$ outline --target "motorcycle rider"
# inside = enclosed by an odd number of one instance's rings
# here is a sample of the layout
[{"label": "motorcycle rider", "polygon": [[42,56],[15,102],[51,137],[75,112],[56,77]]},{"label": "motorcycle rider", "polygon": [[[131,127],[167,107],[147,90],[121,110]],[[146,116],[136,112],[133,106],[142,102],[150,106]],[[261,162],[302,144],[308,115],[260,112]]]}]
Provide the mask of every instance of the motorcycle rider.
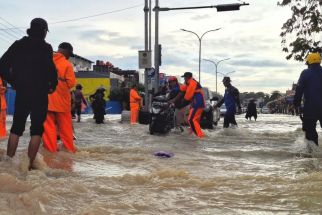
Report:
[{"label": "motorcycle rider", "polygon": [[182,84],[180,84],[175,76],[170,76],[168,79],[169,88],[168,101],[173,104],[176,109],[175,110],[175,125],[178,127],[182,126],[180,125],[188,124],[188,116],[187,118],[189,111],[189,106],[184,107],[179,109],[180,103],[181,103],[184,96],[184,93],[180,90],[184,88],[183,87]]}]

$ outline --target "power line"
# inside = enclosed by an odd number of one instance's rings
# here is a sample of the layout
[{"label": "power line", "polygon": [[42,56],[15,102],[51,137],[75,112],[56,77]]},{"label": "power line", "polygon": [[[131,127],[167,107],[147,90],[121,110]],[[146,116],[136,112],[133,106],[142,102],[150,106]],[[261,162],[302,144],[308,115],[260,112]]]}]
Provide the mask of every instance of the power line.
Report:
[{"label": "power line", "polygon": [[[57,24],[71,22],[78,21],[80,20],[92,18],[105,15],[110,14],[121,12],[127,10],[129,10],[135,8],[142,7],[143,5],[144,4],[140,4],[136,5],[129,7],[116,10],[100,13],[92,15],[76,18],[72,19],[64,20],[53,22],[49,22],[49,24]],[[16,29],[23,29],[26,27],[13,27],[11,28],[0,28],[0,31],[4,31]]]},{"label": "power line", "polygon": [[[142,4],[138,4],[130,7],[119,9],[111,11],[100,13],[92,15],[76,18],[65,20],[58,21],[54,22],[49,22],[49,24],[57,24],[71,22],[78,21],[80,20],[92,18],[105,15],[110,14],[116,13],[128,10],[135,8],[141,7],[144,5]],[[25,29],[27,27],[18,27],[14,26],[4,19],[0,17],[0,19],[4,20],[6,22],[13,27],[9,28],[0,28],[0,31],[13,30],[18,30],[24,33],[21,29]],[[209,1],[207,0],[205,1],[198,1],[199,3]]]},{"label": "power line", "polygon": [[136,5],[129,7],[125,8],[112,11],[96,14],[88,16],[82,17],[66,20],[59,21],[50,23],[51,24],[56,24],[70,22],[77,21],[79,20],[91,18],[104,15],[120,12],[131,9],[136,8],[143,6],[143,4],[138,4],[140,5]]},{"label": "power line", "polygon": [[14,28],[8,28],[8,30],[10,30],[15,33],[18,33],[14,31],[14,29],[18,31],[21,35],[24,35],[26,33],[24,32],[20,29],[12,24],[8,21],[2,17],[0,17],[0,19],[7,23],[8,24],[12,27]]},{"label": "power line", "polygon": [[[10,36],[14,38],[14,39],[18,39],[19,38],[15,35],[9,32],[9,31],[13,31],[8,29],[6,30],[1,31],[4,33],[5,33]],[[5,26],[3,27],[7,28],[7,26],[0,22],[0,25]]]},{"label": "power line", "polygon": [[[8,38],[1,34],[0,35],[1,38],[0,41],[5,42],[10,44],[12,41],[9,41]],[[2,33],[1,31],[0,33]]]}]

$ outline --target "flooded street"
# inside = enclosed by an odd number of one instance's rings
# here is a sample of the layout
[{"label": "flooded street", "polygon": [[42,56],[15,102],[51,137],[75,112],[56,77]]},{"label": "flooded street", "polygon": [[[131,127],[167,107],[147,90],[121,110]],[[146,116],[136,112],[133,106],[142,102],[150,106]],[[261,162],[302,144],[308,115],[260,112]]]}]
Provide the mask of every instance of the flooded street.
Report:
[{"label": "flooded street", "polygon": [[[257,122],[245,120],[244,115],[236,117],[239,127],[235,129],[223,129],[221,120],[217,129],[205,132],[206,138],[200,140],[186,131],[182,133],[172,132],[167,135],[153,136],[149,135],[147,126],[141,125],[133,126],[119,123],[118,116],[111,117],[104,125],[96,125],[89,117],[81,123],[74,123],[77,140],[78,153],[72,154],[62,151],[56,154],[51,154],[42,149],[37,159],[38,170],[28,172],[26,149],[28,142],[28,129],[22,137],[17,156],[12,160],[6,159],[4,155],[6,151],[6,140],[1,141],[0,154],[0,214],[58,214],[209,214],[320,214],[322,210],[322,148],[309,145],[313,154],[308,154],[308,145],[304,140],[299,118],[285,115],[266,115],[260,114]],[[173,158],[160,158],[153,155],[159,151],[174,152]],[[320,127],[318,134],[322,137]]]}]

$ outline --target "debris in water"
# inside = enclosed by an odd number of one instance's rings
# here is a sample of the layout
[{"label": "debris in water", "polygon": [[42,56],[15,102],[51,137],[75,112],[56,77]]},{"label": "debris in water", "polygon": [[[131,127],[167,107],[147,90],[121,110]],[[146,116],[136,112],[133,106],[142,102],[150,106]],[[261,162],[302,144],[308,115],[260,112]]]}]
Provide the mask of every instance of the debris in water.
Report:
[{"label": "debris in water", "polygon": [[158,157],[165,158],[170,158],[174,156],[174,153],[163,151],[157,151],[159,152],[155,152],[154,155]]}]

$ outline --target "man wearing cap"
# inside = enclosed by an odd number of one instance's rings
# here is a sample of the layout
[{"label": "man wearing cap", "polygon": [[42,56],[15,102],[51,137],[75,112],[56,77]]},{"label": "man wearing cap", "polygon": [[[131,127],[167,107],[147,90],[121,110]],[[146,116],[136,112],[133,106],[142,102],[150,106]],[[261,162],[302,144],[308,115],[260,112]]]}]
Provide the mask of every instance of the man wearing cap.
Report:
[{"label": "man wearing cap", "polygon": [[19,138],[23,133],[25,129],[25,124],[28,116],[30,113],[31,123],[30,132],[31,138],[28,149],[28,154],[30,161],[29,166],[29,170],[35,168],[33,164],[39,148],[43,131],[43,124],[46,118],[48,103],[48,93],[54,92],[57,84],[57,74],[53,60],[53,50],[50,44],[46,43],[45,38],[48,31],[48,26],[46,21],[40,18],[36,18],[31,21],[30,27],[27,31],[28,35],[13,43],[0,59],[0,73],[1,77],[8,81],[16,89],[15,109],[12,126],[8,142],[7,154],[10,158],[14,156],[19,142]]},{"label": "man wearing cap", "polygon": [[230,124],[237,126],[237,123],[235,119],[236,108],[236,104],[238,108],[238,112],[241,113],[241,108],[238,89],[231,85],[231,81],[230,77],[224,77],[223,79],[223,83],[226,88],[225,91],[224,98],[214,106],[216,107],[220,107],[224,102],[227,110],[224,117],[224,123],[223,127],[226,128],[228,128]]},{"label": "man wearing cap", "polygon": [[185,87],[181,87],[180,91],[185,91],[185,95],[183,101],[179,107],[179,109],[191,103],[190,112],[189,116],[188,121],[192,130],[197,136],[201,138],[205,136],[204,135],[201,129],[200,124],[200,120],[204,107],[205,109],[205,104],[204,97],[201,85],[196,80],[192,78],[192,73],[190,72],[185,72],[183,76],[185,80]]},{"label": "man wearing cap", "polygon": [[307,57],[306,62],[309,67],[302,72],[298,81],[293,103],[295,107],[300,108],[302,100],[303,94],[304,96],[303,124],[303,129],[305,132],[306,139],[312,141],[318,146],[318,134],[316,130],[316,124],[319,119],[320,123],[322,120],[322,75],[321,58],[320,53],[310,53]]},{"label": "man wearing cap", "polygon": [[53,59],[57,69],[58,75],[58,83],[56,91],[52,94],[48,96],[48,111],[46,120],[44,124],[45,130],[43,136],[44,147],[51,152],[57,152],[58,148],[57,143],[57,127],[62,142],[65,148],[69,151],[74,153],[76,151],[73,140],[72,118],[71,113],[71,95],[70,91],[76,84],[76,80],[72,64],[68,60],[73,54],[73,48],[71,44],[66,42],[62,42],[58,48],[58,52],[54,54]]}]

